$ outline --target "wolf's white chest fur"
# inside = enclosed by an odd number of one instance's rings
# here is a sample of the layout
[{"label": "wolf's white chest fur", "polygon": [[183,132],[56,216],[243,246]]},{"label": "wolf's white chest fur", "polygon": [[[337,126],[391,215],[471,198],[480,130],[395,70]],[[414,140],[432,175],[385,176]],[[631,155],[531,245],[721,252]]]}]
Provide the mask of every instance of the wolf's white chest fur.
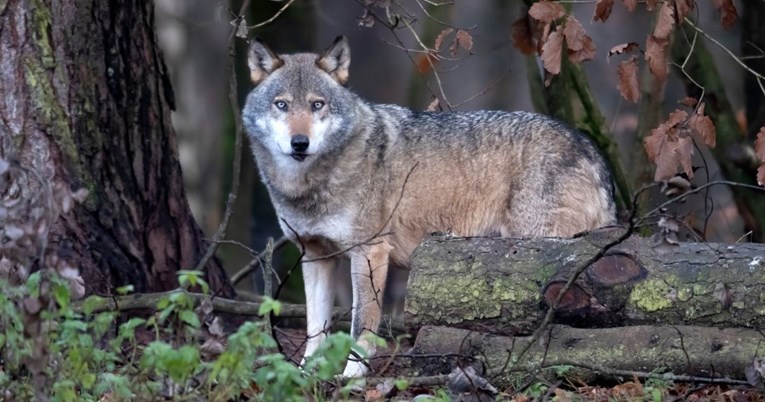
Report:
[{"label": "wolf's white chest fur", "polygon": [[[286,211],[279,211],[279,214],[301,238],[323,238],[336,243],[346,243],[353,240],[352,235],[353,220],[354,214],[348,209],[310,217],[303,214],[297,214]],[[295,236],[288,227],[283,227],[284,233],[291,237]],[[283,222],[281,226],[285,226]]]}]

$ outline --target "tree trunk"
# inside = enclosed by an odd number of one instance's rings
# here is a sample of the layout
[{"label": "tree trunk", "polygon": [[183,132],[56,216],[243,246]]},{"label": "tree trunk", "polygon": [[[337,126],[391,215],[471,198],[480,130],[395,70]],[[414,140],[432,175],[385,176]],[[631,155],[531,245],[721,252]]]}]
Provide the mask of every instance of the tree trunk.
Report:
[{"label": "tree trunk", "polygon": [[[86,188],[89,194],[85,202],[55,221],[48,238],[48,250],[80,270],[88,291],[110,294],[115,286],[132,284],[138,292],[167,290],[177,287],[176,270],[194,267],[204,244],[202,234],[191,216],[183,188],[175,137],[169,116],[175,100],[154,32],[154,6],[152,2],[9,0],[0,2],[0,65],[3,71],[0,87],[4,100],[0,105],[1,158],[17,160],[21,167],[37,172],[45,182],[73,188]],[[207,266],[207,278],[212,288],[230,296],[233,291],[225,274],[216,261]],[[19,182],[21,189],[32,184]]]},{"label": "tree trunk", "polygon": [[[762,1],[752,0],[743,0],[741,27],[742,27],[741,42],[742,59],[747,66],[761,75],[765,75],[765,60],[762,55],[765,48],[765,5]],[[752,74],[744,72],[744,90],[746,121],[748,125],[748,135],[751,140],[755,139],[761,127],[765,127],[765,96],[762,89],[765,83],[760,81]]]},{"label": "tree trunk", "polygon": [[[482,357],[490,372],[487,376],[495,385],[522,384],[531,376],[555,377],[555,373],[565,370],[560,366],[572,366],[562,375],[568,378],[589,382],[595,374],[611,377],[622,376],[632,379],[625,371],[649,372],[712,378],[744,379],[746,367],[751,366],[755,356],[761,356],[765,349],[761,332],[752,329],[734,328],[725,329],[685,326],[641,326],[601,329],[581,329],[557,325],[552,327],[543,342],[536,342],[521,359],[518,355],[530,339],[523,337],[492,336],[462,329],[443,327],[425,327],[419,332],[414,346],[410,352],[412,368],[421,375],[448,374],[465,357]],[[516,367],[508,365],[511,354],[518,362]]]},{"label": "tree trunk", "polygon": [[[764,244],[729,245],[708,243],[682,243],[676,246],[655,247],[649,240],[633,236],[610,250],[605,257],[588,268],[564,297],[556,313],[556,322],[582,327],[608,327],[641,324],[688,325],[742,327],[761,327],[765,325],[765,298],[759,297],[765,290]],[[413,253],[404,317],[408,326],[447,325],[505,334],[526,334],[538,327],[547,309],[572,273],[615,237],[615,230],[595,232],[575,239],[436,238],[426,241]]]}]

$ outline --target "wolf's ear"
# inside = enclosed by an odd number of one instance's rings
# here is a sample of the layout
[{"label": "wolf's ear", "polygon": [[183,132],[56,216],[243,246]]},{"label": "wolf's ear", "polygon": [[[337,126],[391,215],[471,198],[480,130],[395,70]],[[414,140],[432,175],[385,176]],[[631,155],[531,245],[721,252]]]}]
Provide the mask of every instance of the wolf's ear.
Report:
[{"label": "wolf's ear", "polygon": [[335,40],[332,45],[319,55],[316,62],[317,66],[329,74],[343,86],[347,83],[349,75],[350,53],[350,48],[347,40],[345,36],[338,36]]},{"label": "wolf's ear", "polygon": [[255,38],[251,43],[248,54],[248,65],[250,69],[250,76],[252,81],[256,86],[269,75],[284,64],[284,62],[279,56],[274,53],[262,42],[260,38]]}]

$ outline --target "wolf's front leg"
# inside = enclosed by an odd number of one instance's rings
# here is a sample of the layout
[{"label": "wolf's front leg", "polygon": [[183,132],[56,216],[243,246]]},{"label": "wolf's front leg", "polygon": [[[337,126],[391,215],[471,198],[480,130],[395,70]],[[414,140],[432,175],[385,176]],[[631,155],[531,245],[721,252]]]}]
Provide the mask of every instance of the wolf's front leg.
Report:
[{"label": "wolf's front leg", "polygon": [[[306,358],[310,356],[315,352],[319,345],[326,337],[332,322],[332,309],[334,301],[335,278],[335,259],[326,259],[303,263],[302,267],[306,300],[307,341],[303,359],[301,365],[305,363]],[[318,256],[318,254],[308,253],[304,259],[309,260]]]},{"label": "wolf's front leg", "polygon": [[[392,246],[384,241],[378,244],[362,247],[352,252],[351,257],[351,269],[353,292],[353,302],[351,334],[354,339],[364,351],[367,357],[373,357],[376,345],[363,337],[365,334],[377,332],[381,320],[383,296],[388,269],[389,255]],[[366,363],[351,355],[343,374],[344,377],[357,377],[364,376],[368,370]]]}]

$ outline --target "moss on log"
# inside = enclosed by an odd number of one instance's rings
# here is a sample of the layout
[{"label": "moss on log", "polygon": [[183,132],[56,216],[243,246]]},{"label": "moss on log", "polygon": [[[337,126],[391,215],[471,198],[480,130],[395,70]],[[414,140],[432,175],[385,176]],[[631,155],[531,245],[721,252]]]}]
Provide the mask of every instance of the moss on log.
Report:
[{"label": "moss on log", "polygon": [[[570,378],[588,381],[595,376],[621,376],[626,371],[644,372],[713,378],[744,379],[746,367],[751,365],[754,357],[762,355],[765,351],[763,336],[758,330],[742,328],[716,328],[689,326],[640,326],[598,329],[583,329],[557,325],[552,327],[545,342],[536,342],[522,358],[516,356],[529,339],[525,337],[513,337],[489,335],[456,328],[427,326],[422,328],[411,351],[411,367],[419,376],[449,373],[460,360],[464,362],[466,356],[482,359],[493,376],[490,381],[506,385],[521,384],[531,375],[545,374],[545,367],[553,377],[556,372]],[[510,370],[507,361],[517,360]]]},{"label": "moss on log", "polygon": [[[692,325],[726,327],[764,327],[765,321],[765,244],[743,244],[684,243],[671,247],[654,247],[649,240],[634,235],[608,252],[609,257],[589,267],[565,296],[556,313],[556,322],[582,327],[606,327],[660,323],[667,325]],[[446,325],[512,335],[530,333],[538,326],[547,309],[547,303],[553,300],[573,271],[599,251],[602,246],[618,236],[619,230],[598,231],[575,239],[431,238],[422,243],[412,256],[405,308],[405,320],[408,326],[415,328],[425,325]]]}]

